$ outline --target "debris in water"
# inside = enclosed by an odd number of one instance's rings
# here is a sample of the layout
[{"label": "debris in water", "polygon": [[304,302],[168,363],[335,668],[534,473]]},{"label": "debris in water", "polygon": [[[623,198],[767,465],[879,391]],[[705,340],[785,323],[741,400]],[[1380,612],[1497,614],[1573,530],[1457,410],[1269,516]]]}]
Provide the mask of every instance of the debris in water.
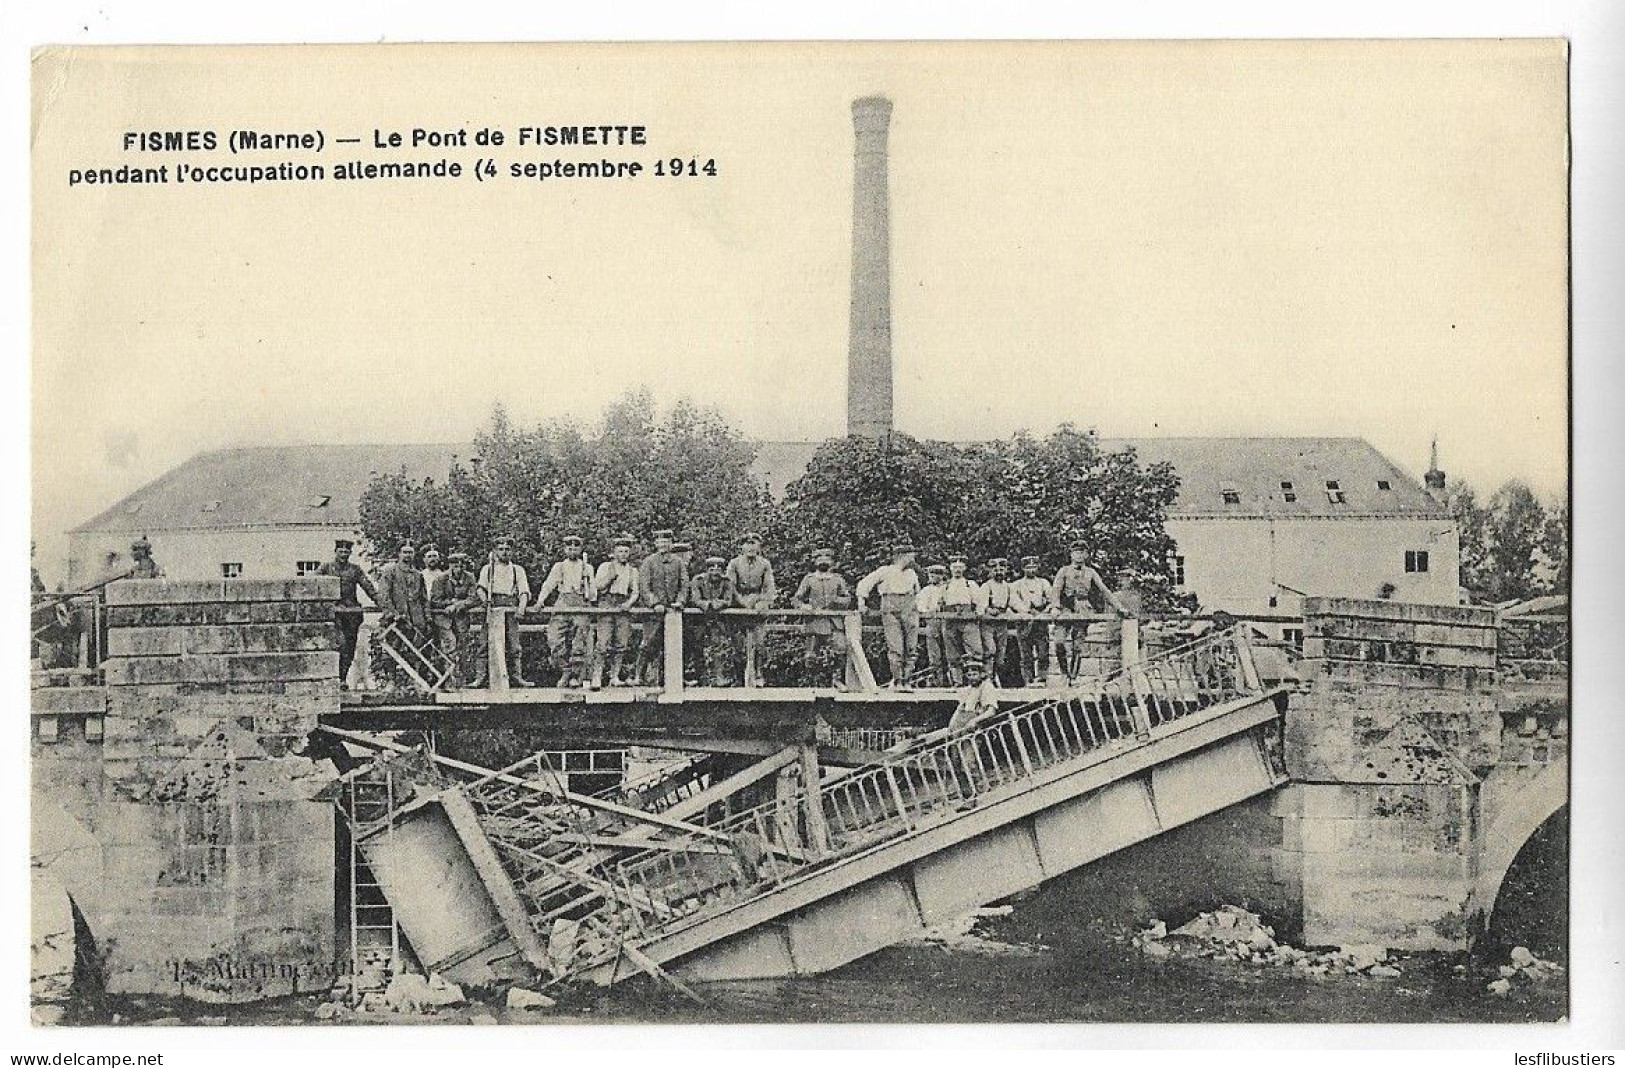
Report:
[{"label": "debris in water", "polygon": [[508,990],[506,1003],[506,1007],[510,1010],[523,1011],[554,1008],[557,1003],[553,998],[521,987],[513,987]]}]

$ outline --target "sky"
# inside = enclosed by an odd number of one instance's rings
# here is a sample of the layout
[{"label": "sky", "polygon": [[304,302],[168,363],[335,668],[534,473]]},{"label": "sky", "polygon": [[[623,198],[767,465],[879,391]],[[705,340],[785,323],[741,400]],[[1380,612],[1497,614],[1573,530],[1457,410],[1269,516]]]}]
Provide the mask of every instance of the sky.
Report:
[{"label": "sky", "polygon": [[[890,96],[893,332],[897,428],[919,436],[971,440],[1073,422],[1105,434],[1361,436],[1418,475],[1437,436],[1442,468],[1487,490],[1514,476],[1554,495],[1567,486],[1567,175],[1565,54],[1559,42],[1249,43],[360,47],[55,52],[34,62],[33,527],[43,563],[63,555],[62,532],[200,451],[243,443],[467,441],[499,400],[518,421],[593,416],[628,388],[715,405],[752,438],[805,439],[844,433],[852,158],[851,99],[872,92]],[[323,130],[324,151],[272,153],[260,161],[433,160],[691,157],[716,160],[717,177],[541,182],[516,178],[233,186],[67,186],[70,167],[251,162],[229,154],[124,152],[126,130]],[[515,146],[519,125],[642,123],[648,147],[568,152]],[[373,150],[373,131],[491,127],[509,133],[503,148]]]}]

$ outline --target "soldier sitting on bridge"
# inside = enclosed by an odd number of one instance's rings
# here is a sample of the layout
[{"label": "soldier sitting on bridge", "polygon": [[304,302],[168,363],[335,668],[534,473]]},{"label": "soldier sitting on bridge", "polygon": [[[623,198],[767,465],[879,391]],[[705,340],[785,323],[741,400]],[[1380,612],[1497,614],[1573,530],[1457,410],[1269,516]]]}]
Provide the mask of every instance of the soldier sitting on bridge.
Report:
[{"label": "soldier sitting on bridge", "polygon": [[135,540],[131,546],[132,557],[134,562],[129,577],[140,579],[152,579],[164,577],[164,571],[151,556],[151,544],[144,535]]}]

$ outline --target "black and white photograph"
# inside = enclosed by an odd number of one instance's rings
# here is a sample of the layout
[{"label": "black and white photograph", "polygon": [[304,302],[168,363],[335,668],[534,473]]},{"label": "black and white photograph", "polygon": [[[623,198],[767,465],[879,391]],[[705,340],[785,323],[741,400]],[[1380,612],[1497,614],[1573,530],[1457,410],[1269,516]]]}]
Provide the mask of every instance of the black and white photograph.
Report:
[{"label": "black and white photograph", "polygon": [[1572,1011],[1571,739],[1618,707],[1571,707],[1570,43],[1558,38],[1473,39],[37,46],[31,58],[31,547],[28,797],[31,1020],[37,1029],[843,1024],[1567,1025]]}]

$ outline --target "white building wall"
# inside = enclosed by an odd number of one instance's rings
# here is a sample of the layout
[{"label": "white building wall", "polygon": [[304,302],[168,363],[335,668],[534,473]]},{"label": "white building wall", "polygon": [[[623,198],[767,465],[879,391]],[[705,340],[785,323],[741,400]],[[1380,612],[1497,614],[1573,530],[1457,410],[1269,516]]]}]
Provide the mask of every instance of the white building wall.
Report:
[{"label": "white building wall", "polygon": [[[1385,582],[1394,585],[1393,600],[1454,606],[1459,600],[1459,538],[1453,519],[1390,517],[1364,519],[1353,517],[1317,518],[1171,517],[1167,527],[1184,559],[1185,589],[1197,594],[1203,609],[1222,609],[1236,613],[1294,613],[1300,608],[1300,595],[1376,598]],[[1427,572],[1406,572],[1406,551],[1427,551]]]},{"label": "white building wall", "polygon": [[[221,579],[223,563],[241,563],[241,577],[255,579],[294,578],[299,561],[327,561],[332,559],[336,537],[358,538],[356,531],[330,526],[310,526],[243,530],[216,530],[200,529],[146,532],[155,558],[170,578],[190,580]],[[119,551],[122,566],[129,567],[132,536],[127,533],[70,533],[69,585],[77,585],[98,578],[108,551]]]}]

